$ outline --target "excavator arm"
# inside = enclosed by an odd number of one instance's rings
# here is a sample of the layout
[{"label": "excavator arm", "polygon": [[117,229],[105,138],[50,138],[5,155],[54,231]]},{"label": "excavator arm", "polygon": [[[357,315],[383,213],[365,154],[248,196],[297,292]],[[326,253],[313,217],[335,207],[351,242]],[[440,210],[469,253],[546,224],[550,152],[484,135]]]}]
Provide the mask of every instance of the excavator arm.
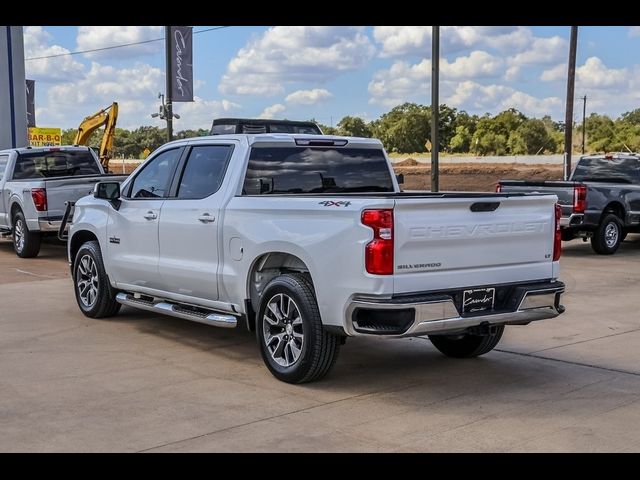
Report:
[{"label": "excavator arm", "polygon": [[97,129],[104,125],[105,127],[99,151],[99,158],[105,172],[108,172],[109,161],[112,157],[114,134],[115,136],[115,129],[118,113],[118,103],[113,101],[112,105],[84,119],[79,126],[74,140],[74,144],[79,145],[86,145],[92,133]]}]

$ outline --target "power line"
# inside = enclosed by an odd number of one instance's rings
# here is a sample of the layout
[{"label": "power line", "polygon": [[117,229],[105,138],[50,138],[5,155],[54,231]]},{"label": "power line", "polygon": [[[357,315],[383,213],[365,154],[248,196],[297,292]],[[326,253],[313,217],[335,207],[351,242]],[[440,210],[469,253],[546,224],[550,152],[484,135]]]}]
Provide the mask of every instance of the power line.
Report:
[{"label": "power line", "polygon": [[[45,59],[66,56],[82,54],[113,49],[155,42],[164,40],[165,38],[163,35],[163,37],[141,41],[117,45],[81,51],[77,51],[51,55],[45,56],[26,58],[25,61]],[[218,26],[193,32],[194,35],[197,34],[215,30],[219,30],[229,28],[229,26]]]}]

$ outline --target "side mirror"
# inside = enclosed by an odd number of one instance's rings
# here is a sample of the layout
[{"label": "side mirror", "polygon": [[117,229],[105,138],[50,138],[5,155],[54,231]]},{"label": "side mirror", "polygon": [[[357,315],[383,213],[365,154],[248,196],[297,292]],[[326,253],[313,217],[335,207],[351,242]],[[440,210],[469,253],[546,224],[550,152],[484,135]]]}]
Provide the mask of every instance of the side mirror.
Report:
[{"label": "side mirror", "polygon": [[404,174],[401,173],[396,175],[397,183],[400,184],[404,184]]},{"label": "side mirror", "polygon": [[119,182],[99,182],[95,184],[93,194],[95,198],[103,199],[110,201],[118,200],[120,197],[120,186]]}]

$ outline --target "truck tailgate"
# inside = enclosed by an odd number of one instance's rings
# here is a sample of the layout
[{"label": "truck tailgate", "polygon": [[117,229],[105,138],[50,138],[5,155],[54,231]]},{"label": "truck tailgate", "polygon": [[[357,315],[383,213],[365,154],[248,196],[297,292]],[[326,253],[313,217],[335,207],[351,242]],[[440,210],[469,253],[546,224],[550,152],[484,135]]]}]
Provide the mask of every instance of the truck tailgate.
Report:
[{"label": "truck tailgate", "polygon": [[47,194],[47,208],[49,217],[58,217],[62,218],[65,210],[65,202],[75,202],[80,198],[92,193],[95,183],[102,181],[123,181],[127,176],[118,176],[110,175],[106,176],[100,175],[94,175],[92,176],[85,176],[65,177],[48,179],[44,182]]},{"label": "truck tailgate", "polygon": [[556,195],[563,211],[563,215],[569,216],[573,211],[574,199],[574,188],[577,182],[563,181],[542,181],[538,182],[532,181],[500,181],[501,192],[526,193],[536,193]]},{"label": "truck tailgate", "polygon": [[472,286],[501,284],[532,280],[548,279],[553,277],[553,244],[555,224],[554,204],[557,198],[551,195],[529,196],[502,196],[488,193],[486,197],[462,198],[417,198],[397,199],[394,209],[394,293],[402,293]]}]

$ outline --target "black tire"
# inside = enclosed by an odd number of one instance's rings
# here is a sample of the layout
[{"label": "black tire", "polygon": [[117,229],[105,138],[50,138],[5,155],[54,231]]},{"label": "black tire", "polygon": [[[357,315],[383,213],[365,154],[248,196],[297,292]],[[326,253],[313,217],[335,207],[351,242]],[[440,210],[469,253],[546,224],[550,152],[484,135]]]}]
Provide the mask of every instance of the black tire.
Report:
[{"label": "black tire", "polygon": [[[256,332],[263,360],[272,374],[281,381],[297,384],[319,380],[331,370],[338,356],[340,345],[340,337],[326,331],[323,327],[312,284],[301,274],[292,273],[281,275],[271,280],[263,292],[256,322]],[[283,358],[277,359],[280,344],[284,344],[280,352]],[[283,306],[287,298],[294,302]],[[281,319],[276,316],[271,308],[275,308]],[[272,323],[266,321],[265,316],[271,319]],[[294,348],[299,352],[296,359]],[[279,300],[283,304],[278,306]]]},{"label": "black tire", "polygon": [[627,237],[628,233],[626,230],[623,230],[620,237],[622,239],[619,241],[623,242]]},{"label": "black tire", "polygon": [[592,248],[597,254],[606,255],[614,254],[618,249],[622,240],[623,229],[621,220],[614,214],[609,213],[604,215],[599,225],[595,231],[591,239],[591,244]]},{"label": "black tire", "polygon": [[449,357],[458,358],[469,358],[483,355],[494,349],[499,342],[504,332],[504,325],[492,327],[492,332],[488,335],[475,335],[471,334],[453,335],[430,335],[429,338],[433,344],[440,352]]},{"label": "black tire", "polygon": [[28,228],[23,212],[19,209],[15,214],[12,221],[13,227],[13,244],[15,253],[22,258],[31,258],[36,257],[39,253],[41,245],[41,234],[36,232],[31,232]]},{"label": "black tire", "polygon": [[[84,243],[80,248],[75,257],[73,267],[73,275],[74,291],[79,308],[85,316],[92,318],[102,318],[116,315],[122,306],[115,299],[117,293],[111,286],[105,270],[99,243],[95,240]],[[95,294],[89,293],[91,284],[95,287]]]}]

